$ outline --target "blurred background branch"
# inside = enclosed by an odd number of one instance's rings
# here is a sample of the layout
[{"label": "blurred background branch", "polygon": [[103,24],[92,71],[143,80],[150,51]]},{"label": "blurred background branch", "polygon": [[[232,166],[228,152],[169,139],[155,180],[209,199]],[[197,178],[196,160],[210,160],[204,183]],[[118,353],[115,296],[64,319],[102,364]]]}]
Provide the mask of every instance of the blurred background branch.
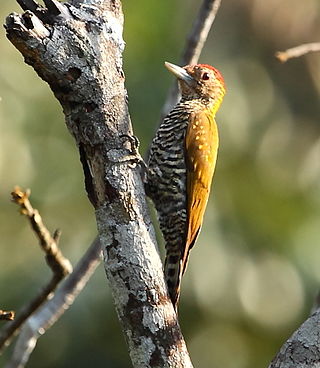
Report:
[{"label": "blurred background branch", "polygon": [[313,52],[319,52],[320,50],[320,42],[315,42],[317,43],[308,43],[304,44],[291,48],[288,49],[284,51],[279,51],[275,53],[276,58],[280,61],[284,63],[285,62],[292,58],[296,58],[307,54]]}]

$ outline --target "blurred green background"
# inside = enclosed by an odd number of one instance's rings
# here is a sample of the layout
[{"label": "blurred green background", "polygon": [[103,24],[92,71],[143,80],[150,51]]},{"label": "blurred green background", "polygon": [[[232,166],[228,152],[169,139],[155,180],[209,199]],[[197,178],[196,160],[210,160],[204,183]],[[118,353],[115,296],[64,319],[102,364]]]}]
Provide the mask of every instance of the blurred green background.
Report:
[{"label": "blurred green background", "polygon": [[[192,255],[183,284],[180,312],[180,321],[195,367],[253,368],[266,367],[281,345],[308,315],[319,286],[320,272],[320,102],[320,54],[313,54],[281,64],[274,57],[274,52],[306,42],[320,41],[320,4],[318,0],[231,0],[223,2],[200,61],[218,67],[224,75],[228,91],[217,117],[221,142],[213,189],[202,233]],[[85,195],[82,172],[77,150],[65,126],[61,109],[48,87],[23,60],[20,54],[6,39],[3,28],[0,34],[0,229],[1,236],[0,259],[0,309],[17,309],[34,295],[51,275],[25,218],[19,215],[17,206],[10,202],[10,192],[16,184],[32,190],[32,202],[40,211],[49,229],[60,228],[63,232],[60,244],[66,256],[75,264],[95,236],[94,213]],[[167,91],[173,80],[163,66],[164,61],[178,62],[185,40],[200,2],[195,0],[157,1],[143,0],[135,1],[123,0],[126,19],[124,37],[127,44],[124,56],[124,64],[134,130],[140,140],[143,154],[152,138]],[[68,312],[39,340],[28,366],[33,368],[96,367],[124,368],[130,366],[127,350],[114,310],[104,271],[101,265],[86,288]],[[0,6],[1,20],[12,11],[20,11],[14,0],[2,0]],[[0,359],[0,366],[4,365],[11,353],[11,347]]]}]

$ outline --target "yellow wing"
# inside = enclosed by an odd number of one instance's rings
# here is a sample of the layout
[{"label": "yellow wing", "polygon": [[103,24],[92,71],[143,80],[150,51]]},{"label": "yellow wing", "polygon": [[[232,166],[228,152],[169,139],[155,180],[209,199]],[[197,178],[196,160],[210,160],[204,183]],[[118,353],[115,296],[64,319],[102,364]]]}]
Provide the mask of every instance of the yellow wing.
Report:
[{"label": "yellow wing", "polygon": [[189,252],[193,246],[199,234],[203,221],[203,219],[209,196],[212,179],[214,173],[216,162],[219,141],[217,125],[214,119],[214,115],[205,111],[192,115],[186,133],[185,142],[187,173],[187,229],[186,242],[182,264],[182,274],[184,273],[187,265]]}]

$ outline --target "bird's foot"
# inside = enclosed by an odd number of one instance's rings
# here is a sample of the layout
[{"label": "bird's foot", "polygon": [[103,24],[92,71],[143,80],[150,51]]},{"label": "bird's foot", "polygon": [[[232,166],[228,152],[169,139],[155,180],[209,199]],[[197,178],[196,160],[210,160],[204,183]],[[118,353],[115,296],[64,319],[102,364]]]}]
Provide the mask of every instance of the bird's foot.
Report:
[{"label": "bird's foot", "polygon": [[138,164],[145,168],[146,165],[138,150],[140,143],[137,137],[133,135],[123,134],[119,137],[122,142],[122,146],[125,146],[126,143],[129,143],[129,148],[125,147],[127,152],[129,151],[129,154],[120,154],[121,150],[123,153],[123,147],[119,150],[113,150],[109,151],[109,157],[110,161],[117,163],[128,163],[134,167]]}]

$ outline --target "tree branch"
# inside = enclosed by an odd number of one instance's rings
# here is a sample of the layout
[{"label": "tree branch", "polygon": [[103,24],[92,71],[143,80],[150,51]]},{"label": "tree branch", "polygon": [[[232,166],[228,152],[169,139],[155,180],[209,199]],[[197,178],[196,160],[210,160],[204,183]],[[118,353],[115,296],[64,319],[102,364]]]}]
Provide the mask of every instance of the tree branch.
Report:
[{"label": "tree branch", "polygon": [[194,64],[198,62],[201,53],[204,45],[207,39],[208,35],[216,16],[221,4],[221,0],[204,0],[197,16],[194,22],[190,33],[187,39],[185,47],[182,56],[181,61],[181,65]]},{"label": "tree branch", "polygon": [[11,368],[24,367],[28,360],[36,345],[38,338],[44,334],[61,316],[65,312],[66,312],[73,303],[75,299],[85,286],[99,264],[100,263],[101,245],[97,237],[76,266],[73,272],[56,291],[54,297],[41,306],[26,322],[23,326],[17,340],[12,357],[5,368]]},{"label": "tree branch", "polygon": [[21,326],[39,307],[42,304],[46,301],[51,293],[55,290],[57,286],[65,276],[72,272],[72,267],[70,263],[62,254],[57,245],[58,232],[55,233],[55,238],[51,236],[50,232],[46,228],[38,211],[33,208],[29,200],[30,190],[24,192],[17,186],[12,193],[12,200],[20,206],[21,214],[25,215],[29,220],[31,225],[39,240],[40,244],[46,255],[46,260],[53,273],[52,277],[48,284],[44,287],[32,301],[23,307],[13,322],[9,323],[1,330],[0,339],[0,350],[9,345],[14,334],[19,330]]},{"label": "tree branch", "polygon": [[320,50],[320,42],[316,43],[311,43],[303,44],[293,48],[288,49],[284,51],[279,51],[275,53],[275,57],[281,62],[283,63],[289,60],[289,59],[299,57],[307,54],[311,52],[319,52]]},{"label": "tree branch", "polygon": [[269,368],[289,368],[293,367],[306,368],[314,368],[319,367],[320,361],[320,308],[314,314],[309,317],[291,337],[287,340],[269,366]]},{"label": "tree branch", "polygon": [[[196,64],[198,61],[204,45],[221,4],[221,0],[204,0],[201,6],[198,14],[194,22],[191,30],[186,42],[180,61],[180,65]],[[161,114],[161,122],[168,113],[177,102],[179,97],[179,92],[176,80],[169,91],[163,108]]]},{"label": "tree branch", "polygon": [[[124,47],[122,36],[123,18],[120,0],[107,1],[101,0],[71,0],[60,7],[60,16],[53,16],[47,9],[44,17],[40,19],[30,12],[26,12],[27,17],[11,14],[7,19],[6,25],[8,38],[23,55],[25,59],[48,84],[61,104],[66,117],[66,123],[78,146],[83,167],[88,195],[96,211],[96,217],[101,245],[105,258],[105,268],[113,295],[118,316],[128,343],[130,355],[134,367],[192,367],[173,307],[168,297],[159,255],[157,251],[154,232],[148,211],[139,168],[134,160],[125,158],[131,155],[129,142],[124,142],[121,137],[133,135],[127,105],[127,95],[124,85],[124,74],[122,68],[122,54]],[[47,24],[42,21],[49,18]]]}]

